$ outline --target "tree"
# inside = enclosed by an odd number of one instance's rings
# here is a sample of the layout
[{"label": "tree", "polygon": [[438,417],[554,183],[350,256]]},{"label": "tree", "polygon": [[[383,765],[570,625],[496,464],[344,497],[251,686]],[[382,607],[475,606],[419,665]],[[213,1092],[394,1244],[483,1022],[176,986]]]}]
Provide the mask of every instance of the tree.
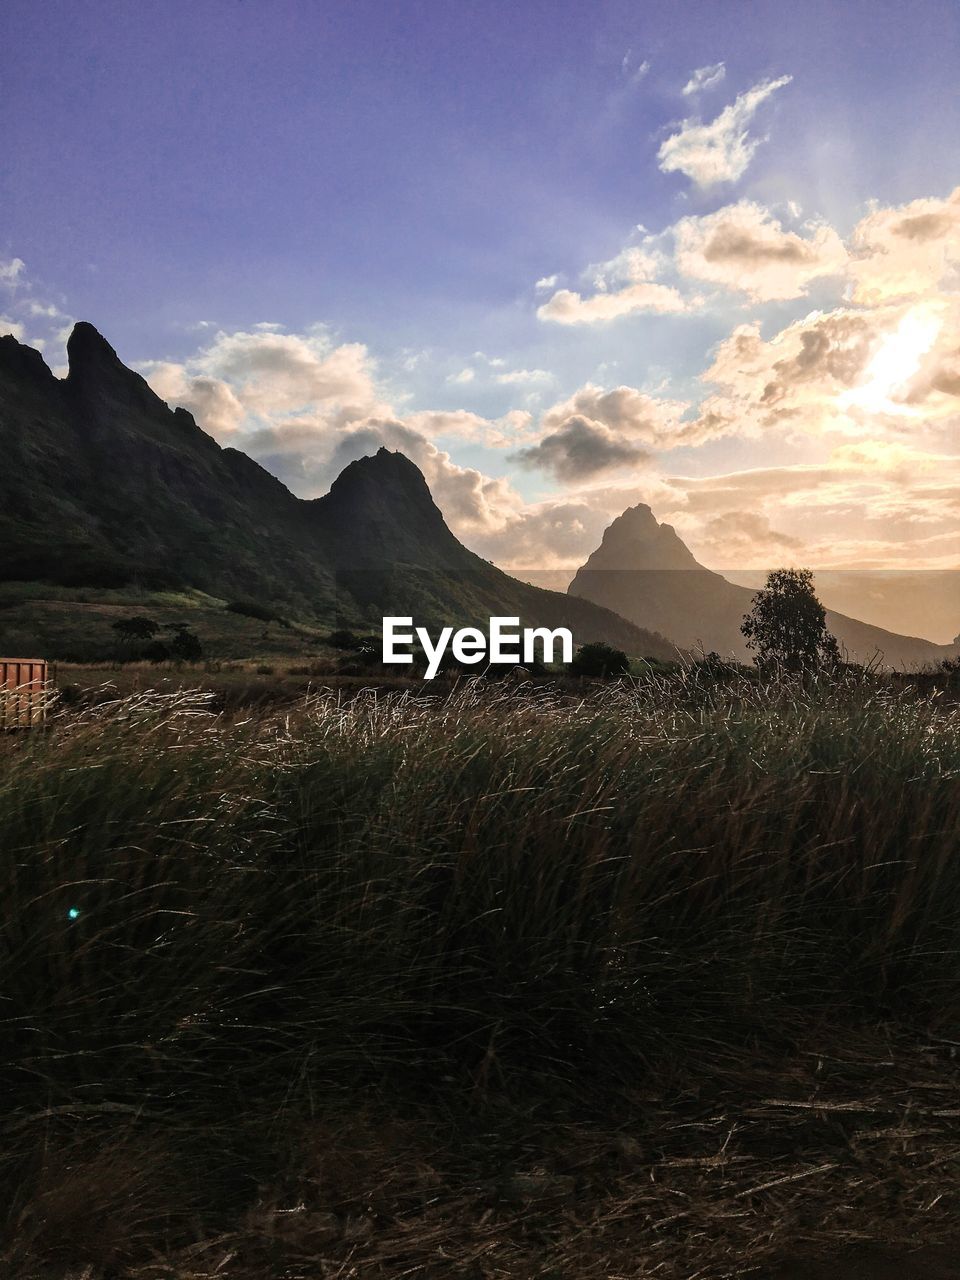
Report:
[{"label": "tree", "polygon": [[570,665],[571,674],[579,676],[596,677],[615,677],[625,674],[629,671],[629,660],[626,653],[603,642],[592,642],[578,648]]},{"label": "tree", "polygon": [[117,620],[112,625],[113,629],[125,640],[131,641],[152,639],[159,629],[159,624],[155,621],[142,615],[137,615]]},{"label": "tree", "polygon": [[182,623],[169,624],[173,634],[169,646],[169,653],[171,658],[178,662],[189,661],[194,661],[202,657],[203,651],[201,642],[198,636]]},{"label": "tree", "polygon": [[840,658],[838,643],[826,628],[825,609],[814,592],[812,571],[808,569],[779,569],[769,573],[764,587],[754,597],[750,611],[744,617],[741,627],[748,648],[756,652],[758,662],[778,662],[792,671],[807,665],[836,664]]}]

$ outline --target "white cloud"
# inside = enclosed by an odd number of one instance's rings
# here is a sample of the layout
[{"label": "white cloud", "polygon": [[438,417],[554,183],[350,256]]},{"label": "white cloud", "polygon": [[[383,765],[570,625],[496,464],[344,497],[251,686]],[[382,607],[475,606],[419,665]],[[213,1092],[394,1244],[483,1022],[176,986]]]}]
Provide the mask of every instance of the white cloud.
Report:
[{"label": "white cloud", "polygon": [[230,386],[222,380],[196,373],[191,375],[185,366],[177,363],[158,361],[141,366],[141,371],[155,392],[169,404],[189,409],[204,430],[221,440],[228,439],[239,427],[248,412]]},{"label": "white cloud", "polygon": [[709,90],[722,82],[726,74],[725,63],[721,61],[717,63],[698,68],[692,74],[690,79],[681,92],[686,96]]},{"label": "white cloud", "polygon": [[10,259],[0,259],[0,284],[11,286],[17,283],[25,268],[25,262],[17,257]]},{"label": "white cloud", "polygon": [[908,431],[944,434],[960,422],[960,380],[950,378],[960,311],[960,299],[934,298],[869,309],[841,307],[825,312],[813,312],[765,340],[757,323],[738,326],[716,349],[713,362],[701,378],[719,389],[700,403],[696,419],[688,425],[692,444],[728,436],[756,436],[775,431],[792,441],[809,440],[831,433],[886,441]]},{"label": "white cloud", "polygon": [[464,385],[474,381],[476,375],[474,369],[468,367],[464,367],[458,372],[447,376],[446,382],[457,385]]},{"label": "white cloud", "polygon": [[661,257],[650,251],[648,247],[636,245],[628,245],[611,259],[588,267],[584,273],[595,289],[605,291],[617,286],[637,283],[654,279],[662,264]]},{"label": "white cloud", "polygon": [[761,302],[802,297],[811,280],[843,272],[849,255],[836,231],[824,223],[810,222],[798,232],[785,230],[779,220],[765,207],[750,201],[743,201],[706,216],[682,218],[673,228],[677,268],[685,275],[746,293],[752,300]]},{"label": "white cloud", "polygon": [[11,335],[19,341],[23,341],[24,330],[23,325],[5,316],[0,315],[0,335]]},{"label": "white cloud", "polygon": [[522,385],[534,383],[549,383],[554,381],[554,375],[544,369],[522,369],[505,372],[495,375],[494,380],[499,385]]},{"label": "white cloud", "polygon": [[688,303],[675,288],[654,282],[645,281],[626,286],[616,292],[601,292],[585,299],[578,291],[560,290],[538,308],[537,315],[539,319],[566,325],[601,323],[640,313],[682,313],[698,303]]},{"label": "white cloud", "polygon": [[875,209],[855,227],[851,240],[854,257],[851,266],[855,301],[873,306],[892,298],[921,294],[937,286],[951,275],[954,288],[958,284],[957,269],[960,264],[960,186],[945,199],[917,199],[903,206]]},{"label": "white cloud", "polygon": [[761,141],[749,134],[748,127],[760,106],[777,90],[791,82],[792,76],[784,76],[774,80],[764,81],[741,94],[712,121],[705,124],[698,120],[685,120],[678,131],[664,141],[658,152],[659,166],[662,172],[680,172],[702,187],[734,181],[742,177]]},{"label": "white cloud", "polygon": [[559,280],[559,275],[554,274],[537,279],[534,288],[539,291],[546,291],[555,288]]}]

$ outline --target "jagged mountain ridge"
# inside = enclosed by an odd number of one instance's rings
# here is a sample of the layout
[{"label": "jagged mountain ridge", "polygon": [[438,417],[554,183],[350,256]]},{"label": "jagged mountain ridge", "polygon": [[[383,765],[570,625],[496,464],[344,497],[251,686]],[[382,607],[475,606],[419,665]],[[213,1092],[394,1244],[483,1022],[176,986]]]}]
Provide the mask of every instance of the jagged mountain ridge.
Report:
[{"label": "jagged mountain ridge", "polygon": [[[752,658],[739,627],[744,615],[749,609],[755,592],[750,588],[737,585],[699,563],[669,524],[660,524],[645,503],[629,508],[605,530],[601,543],[573,578],[567,592],[613,609],[637,624],[669,635],[681,648],[711,651],[745,660]],[[916,637],[899,635],[828,609],[827,626],[851,657],[869,662],[879,655],[886,665],[907,668],[934,663],[956,655],[957,648]]]},{"label": "jagged mountain ridge", "polygon": [[534,587],[512,578],[464,547],[448,528],[418,467],[403,455],[382,450],[347,467],[323,498],[302,501],[243,452],[218,445],[184,409],[171,410],[90,324],[80,322],[68,340],[69,375],[56,379],[38,352],[9,336],[0,337],[0,558],[0,580],[43,580],[70,586],[192,587],[223,599],[254,598],[304,617],[373,628],[384,614],[413,614],[424,625],[485,623],[492,614],[520,616],[524,625],[569,625],[578,641],[603,639],[634,654],[669,659],[675,646],[592,603]]}]

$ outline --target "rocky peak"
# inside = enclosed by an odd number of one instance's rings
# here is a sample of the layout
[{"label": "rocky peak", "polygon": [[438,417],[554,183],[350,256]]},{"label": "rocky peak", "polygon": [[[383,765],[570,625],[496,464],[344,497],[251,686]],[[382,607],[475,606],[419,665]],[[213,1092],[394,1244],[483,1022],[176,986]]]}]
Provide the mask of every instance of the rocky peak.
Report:
[{"label": "rocky peak", "polygon": [[76,323],[67,342],[67,353],[69,370],[66,382],[68,391],[84,398],[106,395],[126,401],[139,408],[148,409],[167,408],[163,401],[156,395],[141,376],[124,365],[113,348],[91,323],[82,321]]},{"label": "rocky peak", "polygon": [[326,500],[331,506],[346,505],[384,514],[391,510],[408,519],[412,514],[432,522],[443,523],[442,516],[433,499],[426,481],[420,469],[403,454],[381,447],[375,455],[361,458],[349,464],[333,483]]},{"label": "rocky peak", "polygon": [[601,544],[587,563],[590,568],[662,570],[693,569],[702,568],[670,525],[658,523],[648,504],[636,504],[617,517],[605,531]]},{"label": "rocky peak", "polygon": [[40,351],[26,344],[22,344],[11,334],[0,336],[0,371],[25,382],[46,382],[54,380],[53,374],[45,363]]}]

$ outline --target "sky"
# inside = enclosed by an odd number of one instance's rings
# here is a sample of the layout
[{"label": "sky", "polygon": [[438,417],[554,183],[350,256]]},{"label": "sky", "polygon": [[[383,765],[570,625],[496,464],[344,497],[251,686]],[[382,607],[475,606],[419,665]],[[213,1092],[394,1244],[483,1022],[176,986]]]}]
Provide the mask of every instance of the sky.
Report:
[{"label": "sky", "polygon": [[71,323],[89,319],[171,405],[184,405],[217,440],[248,452],[302,497],[322,495],[345,464],[386,444],[419,463],[450,526],[472,549],[510,570],[573,572],[624,508],[645,501],[710,568],[736,570],[785,564],[844,569],[960,568],[960,5],[937,0],[652,2],[605,0],[168,0],[164,5],[5,0],[0,17],[0,329],[36,346],[59,374]]}]

